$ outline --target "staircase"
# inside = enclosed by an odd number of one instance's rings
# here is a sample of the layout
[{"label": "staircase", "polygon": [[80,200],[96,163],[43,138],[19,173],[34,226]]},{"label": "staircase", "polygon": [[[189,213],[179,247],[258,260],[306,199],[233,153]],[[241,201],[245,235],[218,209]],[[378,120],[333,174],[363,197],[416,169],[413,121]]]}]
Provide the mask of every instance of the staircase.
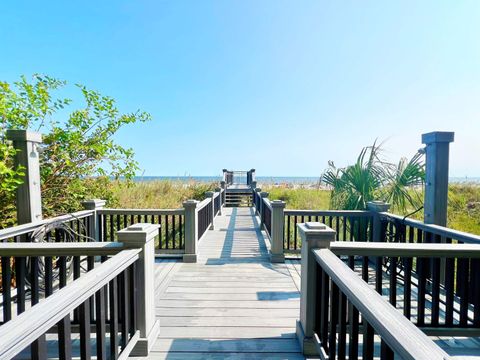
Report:
[{"label": "staircase", "polygon": [[252,206],[253,201],[252,194],[252,189],[228,189],[227,187],[226,194],[225,205],[228,207],[240,207],[244,206],[248,207]]}]

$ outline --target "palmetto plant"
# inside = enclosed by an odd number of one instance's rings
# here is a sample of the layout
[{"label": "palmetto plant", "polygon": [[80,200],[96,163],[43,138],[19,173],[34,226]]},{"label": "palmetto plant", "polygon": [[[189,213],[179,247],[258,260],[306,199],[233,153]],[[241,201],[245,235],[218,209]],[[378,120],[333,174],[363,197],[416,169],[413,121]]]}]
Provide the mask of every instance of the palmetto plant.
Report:
[{"label": "palmetto plant", "polygon": [[416,153],[410,160],[403,158],[396,164],[386,161],[382,157],[382,145],[375,142],[372,146],[364,147],[360,153],[355,164],[342,168],[337,168],[331,160],[329,166],[322,178],[323,183],[332,187],[331,200],[331,208],[335,209],[356,210],[365,210],[368,201],[380,200],[390,203],[396,211],[405,212],[411,207],[418,208],[421,204],[421,192],[425,176],[425,166],[422,154]]}]

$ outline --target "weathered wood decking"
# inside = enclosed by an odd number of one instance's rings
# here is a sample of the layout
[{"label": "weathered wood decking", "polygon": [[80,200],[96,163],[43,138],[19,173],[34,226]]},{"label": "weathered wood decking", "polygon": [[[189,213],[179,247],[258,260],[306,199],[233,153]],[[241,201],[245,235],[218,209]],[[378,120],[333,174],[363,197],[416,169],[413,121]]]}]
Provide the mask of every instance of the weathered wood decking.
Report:
[{"label": "weathered wood decking", "polygon": [[264,239],[251,208],[223,208],[223,215],[215,218],[215,230],[207,232],[199,245],[199,259],[196,265],[172,261],[162,261],[157,268],[156,313],[161,325],[160,335],[148,359],[303,359],[295,334],[295,326],[299,313],[299,275],[294,263],[280,264],[271,264],[268,254],[268,242]]}]

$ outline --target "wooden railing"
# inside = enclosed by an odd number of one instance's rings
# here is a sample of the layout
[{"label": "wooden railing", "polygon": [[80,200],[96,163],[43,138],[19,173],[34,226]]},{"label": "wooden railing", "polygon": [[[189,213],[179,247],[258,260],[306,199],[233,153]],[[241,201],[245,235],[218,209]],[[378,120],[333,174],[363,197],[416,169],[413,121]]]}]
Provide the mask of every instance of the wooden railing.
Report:
[{"label": "wooden railing", "polygon": [[393,359],[397,357],[404,359],[429,360],[443,360],[448,358],[447,354],[441,349],[418,328],[364,282],[331,251],[327,249],[313,250],[317,265],[317,296],[315,302],[315,312],[316,316],[314,330],[315,343],[322,358],[335,359],[345,359],[348,355],[348,359],[372,359],[376,356],[382,359]]},{"label": "wooden railing", "polygon": [[222,190],[219,191],[221,192],[216,192],[213,199],[214,203],[214,216],[216,216],[219,214],[222,204]]},{"label": "wooden railing", "polygon": [[48,231],[44,234],[45,238],[50,239],[53,241],[65,241],[68,236],[68,241],[84,241],[94,237],[93,230],[95,211],[91,210],[85,210],[52,218],[26,224],[16,226],[0,230],[0,242],[32,242],[32,235],[36,230],[49,224],[64,224],[68,228],[63,231],[55,232],[55,230],[52,231]]},{"label": "wooden railing", "polygon": [[480,246],[471,244],[379,243],[332,243],[331,250],[339,256],[348,256],[348,263],[351,268],[356,270],[366,282],[370,282],[379,294],[387,292],[389,302],[403,313],[405,317],[430,334],[454,335],[469,332],[471,336],[473,328],[480,335],[480,292],[478,285],[480,278]]},{"label": "wooden railing", "polygon": [[372,241],[372,233],[373,222],[372,213],[368,211],[324,210],[292,210],[286,209],[284,212],[285,221],[284,232],[284,249],[287,251],[298,251],[301,247],[301,240],[298,234],[297,228],[297,224],[307,222],[320,222],[328,226],[336,231],[336,241]]},{"label": "wooden railing", "polygon": [[407,218],[393,214],[387,213],[380,213],[379,215],[382,227],[382,241],[388,242],[425,243],[451,243],[480,244],[480,236],[455,230],[449,228],[431,224],[427,224],[417,220]]},{"label": "wooden railing", "polygon": [[198,216],[197,230],[198,236],[198,240],[200,240],[208,229],[212,223],[214,216],[213,217],[211,198],[207,198],[198,204],[197,210]]},{"label": "wooden railing", "polygon": [[184,209],[103,209],[97,210],[100,241],[117,241],[116,232],[135,223],[148,223],[161,225],[158,231],[159,236],[156,245],[156,250],[183,250],[185,246]]},{"label": "wooden railing", "polygon": [[272,207],[268,198],[262,198],[262,202],[263,202],[262,206],[261,219],[267,234],[271,239],[272,229]]},{"label": "wooden railing", "polygon": [[[61,244],[3,244],[0,248],[3,265],[12,258],[24,266],[26,260],[30,265],[30,275],[16,273],[19,283],[23,278],[30,279],[29,287],[31,302],[29,308],[25,310],[24,293],[25,284],[17,284],[18,292],[17,298],[24,298],[16,303],[17,316],[7,320],[0,327],[0,358],[9,359],[19,354],[34,359],[47,359],[47,346],[49,355],[69,360],[73,357],[72,340],[78,336],[75,332],[79,333],[80,341],[78,352],[82,358],[90,358],[92,345],[95,341],[97,358],[106,360],[108,352],[110,358],[127,357],[135,344],[139,335],[136,323],[137,314],[136,297],[136,279],[135,268],[141,249],[124,250],[121,243],[65,243]],[[40,292],[38,264],[44,258],[46,263],[51,264],[53,259],[58,263],[59,275],[56,281],[52,275],[56,268],[49,265],[45,267],[45,290]],[[87,260],[89,267],[79,276],[68,277],[66,264],[67,259],[74,258],[74,272],[84,256]],[[58,348],[53,348],[48,344],[53,337],[58,343]],[[4,300],[4,317],[11,307]],[[96,256],[101,256],[102,262],[95,264],[94,260]],[[95,335],[90,334],[92,325],[95,329]],[[8,287],[4,287],[4,299],[7,291]],[[1,268],[8,272],[9,266]]]}]

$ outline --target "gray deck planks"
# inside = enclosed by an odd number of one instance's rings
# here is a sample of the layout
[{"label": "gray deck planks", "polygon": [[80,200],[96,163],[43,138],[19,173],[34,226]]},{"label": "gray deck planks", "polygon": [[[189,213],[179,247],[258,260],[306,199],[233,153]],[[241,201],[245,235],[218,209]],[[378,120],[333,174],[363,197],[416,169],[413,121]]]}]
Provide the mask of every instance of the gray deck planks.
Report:
[{"label": "gray deck planks", "polygon": [[199,244],[198,263],[190,264],[177,262],[173,265],[161,263],[157,264],[156,275],[165,279],[156,279],[156,315],[161,325],[160,334],[148,359],[303,359],[295,334],[295,326],[299,311],[299,293],[287,264],[270,264],[268,252],[269,245],[261,232],[250,208],[225,208],[222,215],[215,219],[215,230],[208,231]]}]

